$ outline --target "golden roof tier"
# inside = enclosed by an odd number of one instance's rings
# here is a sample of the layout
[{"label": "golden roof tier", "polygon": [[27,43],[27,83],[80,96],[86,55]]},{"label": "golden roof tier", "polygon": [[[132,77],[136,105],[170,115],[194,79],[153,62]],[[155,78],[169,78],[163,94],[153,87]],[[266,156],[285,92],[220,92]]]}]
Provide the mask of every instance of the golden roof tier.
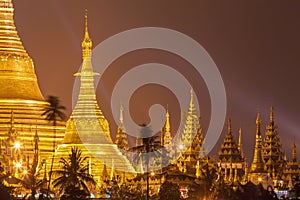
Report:
[{"label": "golden roof tier", "polygon": [[56,128],[56,143],[60,143],[63,139],[64,127],[64,122],[58,121],[57,125],[55,128],[41,115],[48,104],[44,99],[38,85],[33,62],[23,46],[14,23],[14,10],[12,0],[0,0],[0,89],[0,139],[2,140],[6,138],[10,128],[11,128],[11,122],[12,111],[14,114],[14,127],[18,134],[18,138],[20,139],[24,155],[29,156],[32,160],[34,152],[34,146],[33,141],[36,129],[39,133],[40,137],[40,146],[41,158],[47,158],[52,152],[53,132]]}]

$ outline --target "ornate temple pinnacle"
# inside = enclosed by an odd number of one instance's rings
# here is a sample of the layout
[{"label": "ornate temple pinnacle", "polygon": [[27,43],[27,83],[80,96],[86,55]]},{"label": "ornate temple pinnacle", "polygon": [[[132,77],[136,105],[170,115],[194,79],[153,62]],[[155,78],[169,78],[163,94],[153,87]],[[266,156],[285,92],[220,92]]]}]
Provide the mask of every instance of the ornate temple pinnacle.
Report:
[{"label": "ornate temple pinnacle", "polygon": [[165,126],[166,132],[170,133],[170,117],[168,109],[167,108],[166,117],[166,121]]},{"label": "ornate temple pinnacle", "polygon": [[292,151],[292,160],[293,162],[297,162],[297,156],[296,149],[295,138],[294,141]]},{"label": "ornate temple pinnacle", "polygon": [[190,91],[190,108],[194,107],[193,96],[193,89],[191,86]]},{"label": "ornate temple pinnacle", "polygon": [[270,123],[274,123],[274,109],[272,105],[270,108]]},{"label": "ornate temple pinnacle", "polygon": [[123,111],[123,107],[124,106],[120,105],[120,110],[119,123],[120,123],[119,126],[121,128],[124,130],[124,124]]},{"label": "ornate temple pinnacle", "polygon": [[260,134],[258,135],[262,134],[260,133],[261,121],[260,112],[258,112],[256,120],[256,135]]},{"label": "ornate temple pinnacle", "polygon": [[92,48],[92,41],[89,35],[88,26],[88,12],[86,8],[85,13],[85,29],[84,38],[82,42],[82,52],[83,60],[86,59],[86,58],[91,56]]},{"label": "ornate temple pinnacle", "polygon": [[231,118],[228,118],[228,134],[231,134],[232,130],[231,129]]},{"label": "ornate temple pinnacle", "polygon": [[260,112],[258,112],[256,120],[256,137],[255,144],[253,161],[251,167],[251,172],[256,173],[263,173],[265,172],[264,165],[263,155],[262,148],[262,138],[260,129],[261,125],[261,121]]}]

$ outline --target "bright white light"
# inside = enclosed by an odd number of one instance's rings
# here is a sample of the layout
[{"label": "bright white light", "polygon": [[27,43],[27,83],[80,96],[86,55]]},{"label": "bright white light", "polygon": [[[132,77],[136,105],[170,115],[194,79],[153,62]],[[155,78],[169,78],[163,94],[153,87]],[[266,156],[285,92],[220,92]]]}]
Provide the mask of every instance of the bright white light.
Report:
[{"label": "bright white light", "polygon": [[184,147],[181,143],[179,146],[180,151],[181,150],[185,149],[184,148]]},{"label": "bright white light", "polygon": [[20,142],[16,142],[14,146],[16,149],[20,149],[21,145]]},{"label": "bright white light", "polygon": [[260,178],[259,176],[258,181],[261,182],[262,180],[261,176]]},{"label": "bright white light", "polygon": [[156,174],[153,172],[151,172],[151,176],[154,176]]},{"label": "bright white light", "polygon": [[16,165],[16,168],[21,168],[22,167],[22,163],[18,162],[20,163],[16,163],[15,167]]}]

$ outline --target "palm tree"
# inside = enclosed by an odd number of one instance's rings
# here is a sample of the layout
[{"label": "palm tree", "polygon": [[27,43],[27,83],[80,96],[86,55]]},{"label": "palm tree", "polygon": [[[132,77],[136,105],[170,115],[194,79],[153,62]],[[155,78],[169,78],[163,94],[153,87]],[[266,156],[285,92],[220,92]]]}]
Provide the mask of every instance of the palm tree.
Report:
[{"label": "palm tree", "polygon": [[68,155],[67,159],[63,158],[60,158],[59,163],[63,166],[58,170],[54,172],[57,178],[53,181],[54,187],[59,188],[60,193],[64,193],[65,197],[71,194],[70,198],[73,199],[75,194],[89,194],[88,184],[96,185],[96,183],[91,174],[89,174],[89,165],[87,161],[88,157],[83,157],[81,151],[76,147],[71,147],[71,154]]},{"label": "palm tree", "polygon": [[[141,127],[141,133],[142,141],[142,145],[134,147],[132,149],[133,152],[138,152],[138,156],[134,159],[137,160],[137,164],[141,158],[146,167],[146,199],[149,200],[149,167],[150,155],[147,153],[156,151],[158,153],[156,150],[162,147],[160,143],[156,143],[158,136],[154,136],[148,137],[150,136],[152,131],[149,126],[145,125],[147,124],[142,124]],[[159,155],[154,155],[157,156]]]},{"label": "palm tree", "polygon": [[46,116],[45,119],[53,123],[53,134],[54,132],[53,141],[53,152],[50,170],[49,175],[48,191],[50,190],[50,186],[52,173],[54,160],[56,144],[55,145],[56,137],[56,129],[57,121],[59,120],[63,120],[65,119],[65,115],[62,110],[65,110],[66,108],[64,106],[60,105],[60,99],[59,101],[58,97],[52,96],[48,96],[47,101],[49,103],[44,110],[44,111],[42,114],[42,116]]}]

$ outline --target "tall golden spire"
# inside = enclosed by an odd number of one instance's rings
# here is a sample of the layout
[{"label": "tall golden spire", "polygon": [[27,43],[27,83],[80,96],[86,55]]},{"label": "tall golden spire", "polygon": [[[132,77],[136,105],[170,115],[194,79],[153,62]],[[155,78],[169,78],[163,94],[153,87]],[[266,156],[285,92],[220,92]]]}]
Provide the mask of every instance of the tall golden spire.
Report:
[{"label": "tall golden spire", "polygon": [[256,173],[263,173],[265,172],[264,168],[264,164],[262,148],[262,137],[260,128],[261,126],[261,122],[260,113],[258,112],[256,120],[256,139],[254,153],[253,161],[251,167],[251,172]]},{"label": "tall golden spire", "polygon": [[[66,132],[64,139],[64,143],[73,143],[77,144],[82,142],[78,135],[77,130],[73,130],[73,127],[68,128],[69,124],[74,123],[73,118],[75,118],[82,123],[84,121],[89,122],[92,118],[92,122],[94,119],[95,126],[99,123],[102,134],[100,133],[102,142],[112,144],[112,140],[110,134],[109,125],[107,120],[104,116],[101,110],[98,105],[95,92],[94,85],[94,76],[99,75],[99,73],[94,72],[91,60],[92,42],[89,36],[88,31],[88,20],[87,11],[86,9],[85,18],[85,30],[84,37],[82,43],[82,53],[83,61],[81,67],[81,71],[73,75],[76,76],[80,76],[80,85],[78,99],[74,109],[70,118],[67,123]],[[81,137],[90,138],[92,143],[97,142],[87,135],[91,135],[91,133],[87,131],[83,131],[84,134],[86,134],[86,137],[81,135]],[[90,130],[94,132],[96,130]],[[102,137],[105,135],[107,137]]]}]

